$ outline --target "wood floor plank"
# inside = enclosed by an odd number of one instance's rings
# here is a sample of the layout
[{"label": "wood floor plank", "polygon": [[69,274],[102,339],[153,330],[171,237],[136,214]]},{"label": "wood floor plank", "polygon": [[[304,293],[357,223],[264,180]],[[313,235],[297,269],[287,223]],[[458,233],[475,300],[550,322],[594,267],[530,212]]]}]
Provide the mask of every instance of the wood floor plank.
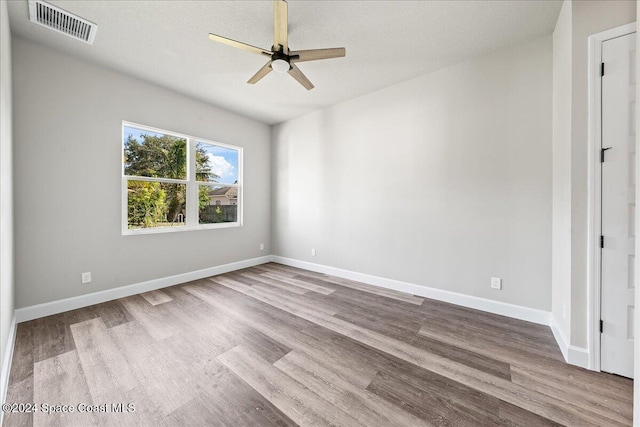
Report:
[{"label": "wood floor plank", "polygon": [[406,426],[432,426],[433,424],[416,417],[372,393],[356,386],[335,373],[330,369],[316,362],[302,352],[293,351],[275,363],[274,366],[290,376],[338,408],[354,417],[367,426],[375,426],[386,427],[391,425]]},{"label": "wood floor plank", "polygon": [[71,329],[76,345],[77,351],[93,401],[98,402],[116,402],[122,392],[134,388],[137,384],[135,373],[125,356],[126,352],[109,335],[106,327],[100,318],[97,318],[71,325]]},{"label": "wood floor plank", "polygon": [[204,389],[190,401],[169,415],[167,419],[170,425],[181,426],[231,426],[236,425],[241,426],[296,426],[296,424],[256,391],[220,363],[220,368],[211,382],[211,386]]},{"label": "wood floor plank", "polygon": [[156,306],[157,305],[172,301],[172,298],[161,290],[157,290],[153,291],[147,292],[139,294],[152,305]]},{"label": "wood floor plank", "polygon": [[521,363],[515,363],[511,365],[514,372],[544,381],[550,384],[563,385],[567,385],[571,389],[575,389],[598,396],[604,400],[611,399],[628,404],[632,404],[633,400],[633,380],[601,372],[595,372],[565,363],[546,360],[544,364],[533,363],[525,361]]},{"label": "wood floor plank", "polygon": [[268,304],[253,298],[248,298],[242,293],[230,288],[210,280],[193,284],[183,287],[186,291],[206,305],[212,310],[229,316],[229,319],[240,319],[246,316],[250,317],[255,314],[260,314],[267,317],[266,323],[274,323],[274,327],[284,327],[296,330],[301,330],[306,328],[315,327],[316,325],[292,314],[281,310]]},{"label": "wood floor plank", "polygon": [[[529,345],[524,346],[499,340],[497,337],[490,337],[482,338],[479,334],[475,334],[447,325],[431,323],[422,327],[419,332],[420,335],[456,346],[463,344],[472,351],[501,360],[507,363],[518,363],[527,361],[535,358],[549,360],[554,360],[541,348],[536,348]],[[494,351],[499,348],[501,351]]]},{"label": "wood floor plank", "polygon": [[[33,394],[34,380],[32,375],[19,381],[12,382],[7,391],[6,403],[16,404],[25,403],[35,403]],[[33,427],[33,413],[19,411],[19,408],[15,408],[15,411],[4,412],[3,421],[3,426],[20,427]]]},{"label": "wood floor plank", "polygon": [[175,324],[168,322],[162,311],[162,306],[152,306],[143,298],[138,295],[125,298],[121,300],[124,306],[134,319],[147,329],[150,335],[157,340],[161,340],[180,333],[180,328]]},{"label": "wood floor plank", "polygon": [[263,359],[239,346],[217,357],[221,362],[296,423],[301,426],[335,426],[356,427],[364,425],[348,414],[340,410],[273,366]]},{"label": "wood floor plank", "polygon": [[423,324],[423,312],[420,306],[384,296],[347,287],[338,287],[333,298],[350,305],[371,310],[376,309],[381,310],[391,316],[393,320],[401,320],[404,314],[406,321]]},{"label": "wood floor plank", "polygon": [[[192,332],[198,332],[207,342],[191,346],[187,344],[186,347],[194,347],[189,353],[196,354],[201,349],[207,348],[205,357],[215,356],[226,351],[238,345],[242,345],[248,350],[256,353],[268,361],[274,362],[292,350],[281,342],[272,339],[259,331],[233,319],[224,313],[211,310],[211,306],[203,303],[199,300],[202,304],[180,304],[174,305],[175,315],[185,323],[185,331],[189,329],[189,333],[182,336],[187,338],[192,336]],[[188,322],[195,323],[196,328],[188,326]],[[174,342],[173,337],[167,341]],[[182,352],[181,348],[175,351]],[[193,354],[190,359],[194,359]]]},{"label": "wood floor plank", "polygon": [[74,350],[75,346],[70,329],[71,324],[98,317],[97,313],[81,309],[42,318],[34,320],[31,327],[32,331],[31,337],[34,343],[34,362],[38,362]]},{"label": "wood floor plank", "polygon": [[530,390],[542,393],[568,403],[574,402],[576,406],[583,408],[612,419],[624,424],[632,422],[633,412],[632,408],[627,403],[613,399],[604,399],[601,394],[593,394],[597,390],[574,387],[566,383],[561,384],[549,382],[535,374],[533,375],[529,372],[518,367],[514,367],[512,374],[512,383],[520,385]]},{"label": "wood floor plank", "polygon": [[376,318],[379,324],[388,324],[408,330],[415,331],[416,335],[423,324],[423,317],[415,316],[411,310],[407,310],[407,304],[375,295],[349,289],[345,288],[337,291],[329,299],[339,310],[340,315],[350,315],[367,316],[370,318]]},{"label": "wood floor plank", "polygon": [[256,274],[260,274],[264,272],[268,271],[264,266],[267,264],[262,264],[254,266],[234,271],[236,272],[234,273],[244,273],[248,272]]},{"label": "wood floor plank", "polygon": [[217,277],[210,279],[212,282],[244,294],[250,295],[257,300],[273,306],[272,302],[285,301],[290,304],[296,305],[311,310],[320,312],[329,316],[333,316],[338,310],[322,302],[308,302],[300,296],[293,295],[289,295],[277,289],[272,289],[261,285],[249,286],[231,279]]},{"label": "wood floor plank", "polygon": [[554,343],[554,338],[548,326],[522,321],[493,313],[483,312],[469,308],[441,301],[429,299],[425,299],[419,310],[424,313],[438,316],[453,321],[461,321],[470,325],[481,325],[481,327],[491,330],[503,332],[515,332],[522,336],[537,337],[545,340],[549,343]]},{"label": "wood floor plank", "polygon": [[[178,352],[184,352],[187,347],[191,347],[192,358],[205,357],[209,354],[216,355],[225,351],[239,344],[239,332],[231,320],[197,298],[191,299],[193,295],[181,289],[180,296],[171,303],[162,306],[165,321],[171,322],[180,333],[168,337],[161,342],[175,344]],[[187,345],[183,348],[179,348],[180,343],[192,336],[194,337],[194,345]]]},{"label": "wood floor plank", "polygon": [[323,313],[331,316],[337,313],[337,310],[323,303],[317,303],[312,306],[303,299],[298,296],[281,291],[276,288],[269,288],[265,285],[258,285],[250,286],[234,280],[223,277],[216,277],[209,280],[245,294],[250,295],[259,300],[268,303],[274,300],[283,300],[293,304],[297,304]]},{"label": "wood floor plank", "polygon": [[265,263],[267,264],[262,264],[258,266],[252,267],[251,270],[256,272],[256,274],[272,273],[276,273],[284,276],[293,277],[302,273],[300,272],[292,271],[290,267],[275,263]]},{"label": "wood floor plank", "polygon": [[381,322],[372,314],[352,313],[348,314],[338,313],[334,317],[347,321],[351,323],[399,340],[407,343],[417,348],[420,348],[429,352],[466,365],[503,379],[511,380],[511,370],[509,364],[495,359],[435,340],[420,335],[412,331],[397,327],[389,322]]},{"label": "wood floor plank", "polygon": [[291,348],[277,341],[270,338],[261,332],[249,327],[248,329],[243,335],[241,344],[243,348],[252,353],[256,354],[270,363],[274,363],[283,357],[291,351]]},{"label": "wood floor plank", "polygon": [[425,337],[419,336],[410,344],[415,347],[462,364],[502,379],[511,380],[512,375],[510,364],[500,361],[492,357],[483,355],[466,349],[445,344],[436,340],[431,340]]},{"label": "wood floor plank", "polygon": [[341,312],[335,314],[334,317],[375,331],[390,337],[402,340],[406,342],[413,342],[415,338],[419,336],[418,331],[420,329],[411,328],[401,324],[400,325],[393,322],[388,322],[380,321],[380,318],[370,311],[365,313],[355,310],[348,312],[341,310]]},{"label": "wood floor plank", "polygon": [[505,426],[514,427],[530,426],[543,427],[561,427],[561,424],[556,423],[548,419],[544,418],[515,406],[502,401],[500,401],[499,408],[499,414],[500,420]]},{"label": "wood floor plank", "polygon": [[271,310],[263,315],[263,311],[255,305],[249,310],[243,311],[241,306],[234,305],[227,300],[223,303],[219,290],[201,284],[184,287],[190,292],[217,309],[225,311],[229,317],[254,329],[268,336],[275,341],[283,344],[292,349],[302,350],[316,359],[331,366],[336,372],[364,389],[377,373],[377,368],[361,362],[364,355],[361,351],[355,351],[353,347],[348,348],[344,345],[331,345],[331,337],[339,336],[332,332],[305,321],[304,327],[292,328],[288,321],[289,313],[277,311],[273,312],[272,306],[263,307]]},{"label": "wood floor plank", "polygon": [[274,288],[267,285],[259,284],[252,287],[251,290],[261,294],[271,296],[285,300],[293,303],[300,304],[306,307],[313,307],[313,309],[328,315],[335,315],[338,311],[334,305],[327,301],[311,300],[307,298],[307,295],[292,295],[278,288]]},{"label": "wood floor plank", "polygon": [[430,381],[412,381],[412,375],[398,375],[385,371],[378,374],[366,389],[411,413],[435,425],[456,426],[483,426],[498,425],[499,400],[493,397],[464,386],[448,380],[444,377],[436,374],[430,374]]},{"label": "wood floor plank", "polygon": [[294,293],[299,295],[303,295],[309,292],[308,289],[273,279],[268,278],[260,275],[247,272],[235,275],[230,275],[229,277],[241,282],[245,283],[249,285],[254,285],[258,283],[266,284],[267,285],[277,287],[286,291]]},{"label": "wood floor plank", "polygon": [[25,323],[19,323],[17,326],[10,376],[10,383],[17,383],[29,378],[33,378],[35,343],[33,335],[34,327],[35,322],[29,322]]},{"label": "wood floor plank", "polygon": [[355,289],[360,291],[374,294],[420,306],[424,300],[423,298],[397,291],[380,287],[364,284],[347,279],[333,276],[329,276],[321,279],[306,279],[315,283],[325,283],[323,284],[332,283],[344,287]]},{"label": "wood floor plank", "polygon": [[109,328],[132,321],[133,318],[118,299],[113,301],[109,301],[95,306],[95,313],[100,317],[107,328]]},{"label": "wood floor plank", "polygon": [[323,273],[315,272],[295,267],[289,266],[282,264],[271,262],[272,263],[263,264],[259,267],[268,271],[276,271],[282,274],[286,274],[294,276],[298,275],[302,275],[308,277],[316,277],[318,278],[327,277],[327,275]]},{"label": "wood floor plank", "polygon": [[[578,393],[588,391],[601,399],[612,398],[622,402],[631,403],[631,381],[605,374],[591,372],[542,355],[538,352],[534,353],[509,346],[508,344],[500,345],[495,341],[483,341],[478,337],[471,339],[467,336],[444,331],[444,329],[422,328],[419,333],[423,336],[446,343],[453,346],[464,346],[475,352],[511,365],[511,370],[516,371],[531,378],[539,378],[549,383],[559,385],[560,393],[574,389]],[[597,382],[594,377],[599,377]],[[500,351],[494,350],[500,347]]]},{"label": "wood floor plank", "polygon": [[118,346],[128,348],[126,358],[133,371],[137,384],[144,387],[144,391],[154,406],[159,411],[158,416],[164,417],[195,397],[198,381],[205,381],[209,366],[204,363],[189,365],[181,364],[181,359],[173,353],[166,350],[166,342],[157,341],[137,322],[131,322],[109,329],[108,333]]},{"label": "wood floor plank", "polygon": [[[75,350],[35,363],[34,369],[34,401],[39,404],[44,403],[51,405],[75,405],[85,402],[89,404],[93,403],[78,354]],[[97,414],[77,411],[73,412],[61,412],[49,414],[39,411],[34,413],[33,420],[34,426],[76,426],[81,427],[96,426],[100,424]]]},{"label": "wood floor plank", "polygon": [[548,350],[557,350],[557,345],[552,333],[548,330],[543,333],[539,328],[519,326],[521,327],[516,327],[511,324],[501,324],[497,318],[504,317],[495,315],[493,318],[486,319],[484,315],[479,315],[479,312],[472,315],[466,312],[461,315],[456,314],[456,310],[448,316],[446,308],[439,308],[436,310],[422,311],[423,319],[432,323],[438,326],[445,318],[450,326],[454,328],[468,327],[470,333],[480,333],[484,332],[493,337],[506,337],[520,344],[525,343],[534,343],[538,347],[543,347]]},{"label": "wood floor plank", "polygon": [[290,277],[286,275],[276,272],[269,271],[260,275],[263,277],[268,278],[292,285],[325,295],[329,295],[334,292],[334,289],[326,286],[317,285],[306,280],[301,280],[298,278]]},{"label": "wood floor plank", "polygon": [[549,357],[558,359],[562,357],[554,340],[553,342],[548,341],[553,339],[550,333],[544,337],[537,338],[530,336],[528,337],[519,332],[510,330],[486,326],[472,321],[452,319],[448,318],[444,321],[443,315],[431,315],[423,316],[424,328],[428,327],[441,331],[447,331],[453,335],[463,336],[467,339],[474,339],[482,341],[502,342],[502,347],[508,347],[517,350],[523,350],[525,354],[536,353],[545,357]]},{"label": "wood floor plank", "polygon": [[[124,392],[118,401],[127,405],[131,404],[134,405],[135,412],[126,412],[116,414],[119,425],[127,426],[146,427],[150,427],[167,426],[166,419],[163,414],[163,408],[149,396],[148,390],[144,385],[140,385],[135,388]],[[110,417],[106,417],[105,421],[100,424],[104,426],[110,426],[111,422]]]}]

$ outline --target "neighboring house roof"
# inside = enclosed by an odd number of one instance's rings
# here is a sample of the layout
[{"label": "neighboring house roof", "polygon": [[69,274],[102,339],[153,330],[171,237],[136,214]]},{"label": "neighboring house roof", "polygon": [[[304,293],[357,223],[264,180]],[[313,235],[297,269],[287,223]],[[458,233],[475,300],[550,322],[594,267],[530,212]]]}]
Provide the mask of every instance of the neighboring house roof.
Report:
[{"label": "neighboring house roof", "polygon": [[237,192],[231,190],[235,190],[235,187],[228,187],[224,186],[226,187],[215,188],[209,191],[208,194],[210,196],[224,196],[235,197],[237,196]]}]

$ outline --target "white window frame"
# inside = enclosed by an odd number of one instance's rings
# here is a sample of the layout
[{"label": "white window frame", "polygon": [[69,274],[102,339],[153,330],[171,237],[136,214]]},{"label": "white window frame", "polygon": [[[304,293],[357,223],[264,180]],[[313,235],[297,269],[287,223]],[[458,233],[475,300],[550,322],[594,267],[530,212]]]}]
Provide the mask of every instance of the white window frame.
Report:
[{"label": "white window frame", "polygon": [[[135,235],[165,233],[238,227],[243,227],[243,187],[242,183],[243,175],[243,148],[202,138],[122,120],[121,135],[121,159],[124,155],[124,150],[125,126],[184,139],[187,141],[187,179],[174,179],[125,175],[125,165],[122,161],[121,171],[122,181],[122,198],[121,202],[122,210],[122,235]],[[186,211],[185,226],[156,227],[128,229],[128,187],[127,182],[132,180],[148,182],[160,182],[186,185]],[[238,175],[237,184],[220,183],[196,181],[195,151],[197,143],[204,143],[238,151]],[[199,224],[198,191],[200,185],[208,185],[212,187],[220,186],[237,188],[237,220],[233,222],[206,224]]]}]

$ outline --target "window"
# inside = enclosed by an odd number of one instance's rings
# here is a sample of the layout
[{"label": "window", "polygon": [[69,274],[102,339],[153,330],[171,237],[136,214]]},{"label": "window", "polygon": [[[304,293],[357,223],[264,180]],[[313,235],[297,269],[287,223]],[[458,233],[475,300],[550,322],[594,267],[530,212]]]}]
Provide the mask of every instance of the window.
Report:
[{"label": "window", "polygon": [[151,233],[235,226],[241,226],[241,197],[242,148],[214,142],[123,121],[123,234]]}]

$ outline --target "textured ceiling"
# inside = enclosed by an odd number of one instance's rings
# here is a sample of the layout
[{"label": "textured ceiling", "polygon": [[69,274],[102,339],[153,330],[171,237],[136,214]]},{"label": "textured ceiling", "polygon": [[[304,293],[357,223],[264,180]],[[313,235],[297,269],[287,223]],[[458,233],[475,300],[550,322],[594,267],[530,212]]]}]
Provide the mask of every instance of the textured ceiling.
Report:
[{"label": "textured ceiling", "polygon": [[245,82],[266,62],[264,57],[211,41],[206,36],[211,32],[261,47],[271,48],[273,34],[273,3],[269,1],[50,1],[55,5],[98,24],[98,30],[94,45],[88,45],[29,22],[27,0],[8,1],[11,28],[13,33],[42,44],[106,66],[270,124],[278,123],[333,104],[437,70],[475,56],[551,33],[562,5],[560,1],[330,1],[289,0],[289,43],[292,50],[346,46],[347,58],[302,63],[298,66],[317,87],[308,92],[289,76],[271,73],[254,86]]}]

